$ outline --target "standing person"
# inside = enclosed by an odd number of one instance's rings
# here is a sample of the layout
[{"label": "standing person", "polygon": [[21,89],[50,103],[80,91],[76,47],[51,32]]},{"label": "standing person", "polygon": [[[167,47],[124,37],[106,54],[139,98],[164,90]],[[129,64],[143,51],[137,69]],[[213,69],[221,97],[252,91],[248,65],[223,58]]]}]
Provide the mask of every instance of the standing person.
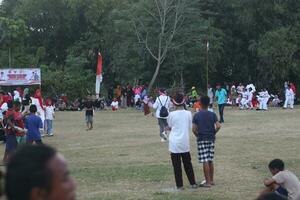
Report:
[{"label": "standing person", "polygon": [[133,86],[128,85],[127,88],[127,106],[129,107],[133,107],[134,106],[134,102],[133,97],[134,99],[134,93],[132,87]]},{"label": "standing person", "polygon": [[207,92],[207,96],[209,97],[210,101],[210,107],[212,108],[213,107],[214,97],[214,93],[213,89],[210,84],[208,84],[207,89],[208,89]]},{"label": "standing person", "polygon": [[[35,93],[34,97],[30,98],[32,99],[32,105],[36,105],[37,111],[37,115],[41,118],[43,126],[46,124],[44,124],[45,120],[45,109],[43,104],[43,100],[42,96],[41,91],[40,89],[37,89]],[[43,132],[42,135],[43,137]]]},{"label": "standing person", "polygon": [[148,95],[146,95],[143,100],[144,115],[147,116],[151,113],[149,105],[150,103],[150,97],[149,99]]},{"label": "standing person", "polygon": [[237,93],[240,94],[243,92],[245,87],[244,86],[242,83],[239,83],[239,86],[237,86]]},{"label": "standing person", "polygon": [[27,113],[25,114],[29,113],[29,109],[31,102],[30,94],[29,93],[29,89],[27,88],[25,88],[23,93],[22,104],[23,105],[22,112],[23,114]]},{"label": "standing person", "polygon": [[289,84],[285,92],[285,102],[283,108],[286,109],[289,105],[292,110],[294,107],[294,100],[295,96],[293,91],[290,86]]},{"label": "standing person", "polygon": [[14,117],[13,102],[8,100],[7,105],[8,108],[5,114],[4,120],[6,140],[6,144],[5,151],[3,159],[3,162],[6,163],[10,158],[12,154],[13,154],[17,147],[17,143],[14,126]]},{"label": "standing person", "polygon": [[192,114],[190,111],[186,111],[183,106],[185,104],[184,95],[180,94],[176,94],[172,101],[175,106],[175,111],[171,112],[168,117],[167,121],[168,125],[167,129],[171,131],[169,135],[169,150],[171,153],[171,158],[174,171],[175,178],[176,184],[176,189],[181,190],[183,189],[182,168],[181,164],[181,160],[182,160],[184,168],[190,184],[192,188],[197,188],[198,186],[195,181],[195,177],[191,160],[190,149],[190,140],[189,135],[192,128]]},{"label": "standing person", "polygon": [[90,96],[89,95],[85,104],[85,110],[86,108],[85,113],[86,123],[87,127],[87,131],[90,130],[94,129],[93,128],[93,120],[94,112],[93,103]]},{"label": "standing person", "polygon": [[55,113],[54,109],[55,110],[51,99],[47,99],[46,102],[46,121],[45,119],[46,125],[46,134],[49,136],[53,136],[53,121],[55,117]]},{"label": "standing person", "polygon": [[191,103],[193,104],[197,101],[198,95],[197,91],[195,86],[194,85],[191,89]]},{"label": "standing person", "polygon": [[32,144],[34,142],[37,144],[43,144],[42,141],[41,136],[42,138],[40,130],[44,129],[42,121],[40,117],[36,115],[37,109],[36,105],[31,105],[29,111],[30,109],[30,113],[25,119],[25,127],[27,130],[27,135],[26,139],[28,144]]},{"label": "standing person", "polygon": [[21,103],[17,101],[18,102],[14,102],[14,115],[15,127],[14,125],[15,133],[18,146],[19,145],[26,144],[26,136],[25,129],[24,118],[21,112]]},{"label": "standing person", "polygon": [[123,86],[122,88],[121,101],[121,108],[126,108],[127,106],[127,94],[128,96],[126,87]]},{"label": "standing person", "polygon": [[167,126],[167,118],[169,114],[169,109],[171,105],[171,101],[169,96],[167,96],[166,91],[162,89],[160,89],[159,92],[159,97],[157,97],[155,102],[153,105],[153,109],[157,110],[156,111],[156,117],[158,120],[159,127],[160,131],[161,142],[166,142],[167,140],[166,134],[165,133],[165,129]]},{"label": "standing person", "polygon": [[220,119],[220,123],[224,123],[224,109],[226,104],[227,98],[227,93],[225,89],[220,86],[222,85],[218,84],[217,85],[217,90],[215,94],[215,96],[217,100],[219,111]]},{"label": "standing person", "polygon": [[205,179],[200,185],[200,187],[211,187],[214,183],[214,166],[213,162],[214,158],[216,133],[220,130],[221,126],[217,119],[217,117],[215,113],[208,111],[209,101],[209,97],[205,96],[200,99],[202,107],[202,110],[195,114],[193,121],[193,133],[197,138],[198,154],[199,162],[203,164],[203,168]]},{"label": "standing person", "polygon": [[232,102],[232,106],[235,106],[236,104],[236,100],[238,97],[237,89],[236,88],[234,84],[233,84],[231,88],[231,97],[230,97]]}]

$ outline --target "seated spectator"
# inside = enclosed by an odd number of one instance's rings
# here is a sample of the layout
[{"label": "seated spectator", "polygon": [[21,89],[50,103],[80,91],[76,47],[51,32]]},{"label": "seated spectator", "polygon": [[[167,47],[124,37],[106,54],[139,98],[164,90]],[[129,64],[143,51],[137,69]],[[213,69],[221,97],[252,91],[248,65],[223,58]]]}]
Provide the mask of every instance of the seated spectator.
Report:
[{"label": "seated spectator", "polygon": [[287,198],[281,195],[274,193],[269,193],[265,195],[264,195],[260,198],[258,199],[261,200],[287,200]]},{"label": "seated spectator", "polygon": [[76,187],[74,181],[70,176],[66,162],[66,161],[62,155],[56,152],[53,148],[43,145],[31,145],[29,146],[25,145],[17,150],[17,151],[11,158],[7,165],[5,181],[5,189],[7,200],[38,200],[42,199],[53,200],[74,200]]},{"label": "seated spectator", "polygon": [[283,161],[279,159],[274,159],[276,160],[272,160],[269,164],[269,169],[273,177],[269,178],[264,181],[264,185],[267,187],[261,192],[261,195],[256,199],[263,199],[264,195],[268,195],[275,194],[285,197],[289,200],[300,200],[300,184],[299,180],[296,176],[296,175],[289,171],[284,169],[284,163]]}]

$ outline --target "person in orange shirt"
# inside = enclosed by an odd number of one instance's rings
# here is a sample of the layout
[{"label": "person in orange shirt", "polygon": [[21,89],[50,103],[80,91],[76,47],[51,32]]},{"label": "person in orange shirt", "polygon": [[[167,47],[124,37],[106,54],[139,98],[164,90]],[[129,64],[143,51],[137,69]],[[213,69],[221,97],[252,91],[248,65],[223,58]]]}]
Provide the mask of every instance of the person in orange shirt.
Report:
[{"label": "person in orange shirt", "polygon": [[195,112],[199,112],[202,108],[199,98],[200,97],[198,97],[196,102],[194,103],[193,108]]}]

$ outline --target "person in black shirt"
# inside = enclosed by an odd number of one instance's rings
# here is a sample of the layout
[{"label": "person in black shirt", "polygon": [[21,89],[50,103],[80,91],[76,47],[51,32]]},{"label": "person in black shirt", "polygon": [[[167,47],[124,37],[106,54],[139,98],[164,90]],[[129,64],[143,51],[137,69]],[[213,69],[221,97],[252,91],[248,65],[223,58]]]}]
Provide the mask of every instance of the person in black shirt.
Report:
[{"label": "person in black shirt", "polygon": [[88,96],[87,101],[85,103],[85,109],[86,109],[85,113],[87,126],[87,130],[92,130],[93,128],[93,116],[94,114],[93,101],[92,101],[90,96]]}]

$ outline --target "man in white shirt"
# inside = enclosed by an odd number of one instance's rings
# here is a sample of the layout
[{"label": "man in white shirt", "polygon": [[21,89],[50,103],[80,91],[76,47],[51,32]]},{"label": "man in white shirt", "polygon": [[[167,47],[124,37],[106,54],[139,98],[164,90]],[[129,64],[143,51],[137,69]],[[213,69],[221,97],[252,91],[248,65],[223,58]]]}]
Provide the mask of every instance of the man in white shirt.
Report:
[{"label": "man in white shirt", "polygon": [[209,85],[211,84],[208,85],[207,96],[209,97],[210,101],[210,107],[214,106],[213,105],[214,99],[214,93],[213,88]]},{"label": "man in white shirt", "polygon": [[[168,125],[167,123],[168,113],[163,113],[161,112],[162,110],[168,112],[171,106],[171,100],[169,96],[167,96],[166,91],[162,89],[160,89],[159,93],[159,97],[157,97],[155,102],[152,107],[156,110],[156,117],[158,120],[160,131],[161,142],[166,142],[167,140],[166,134],[165,133],[165,129]],[[165,114],[164,116],[161,114]]]},{"label": "man in white shirt", "polygon": [[183,189],[183,185],[181,161],[182,160],[187,177],[192,188],[197,188],[197,185],[195,181],[195,177],[191,160],[190,151],[190,140],[189,135],[192,128],[192,112],[185,110],[183,106],[185,102],[183,94],[177,94],[172,101],[175,106],[176,110],[170,113],[167,120],[168,124],[168,129],[171,130],[169,137],[169,150],[171,153],[171,158],[174,170],[176,184],[176,188],[180,190]]}]

